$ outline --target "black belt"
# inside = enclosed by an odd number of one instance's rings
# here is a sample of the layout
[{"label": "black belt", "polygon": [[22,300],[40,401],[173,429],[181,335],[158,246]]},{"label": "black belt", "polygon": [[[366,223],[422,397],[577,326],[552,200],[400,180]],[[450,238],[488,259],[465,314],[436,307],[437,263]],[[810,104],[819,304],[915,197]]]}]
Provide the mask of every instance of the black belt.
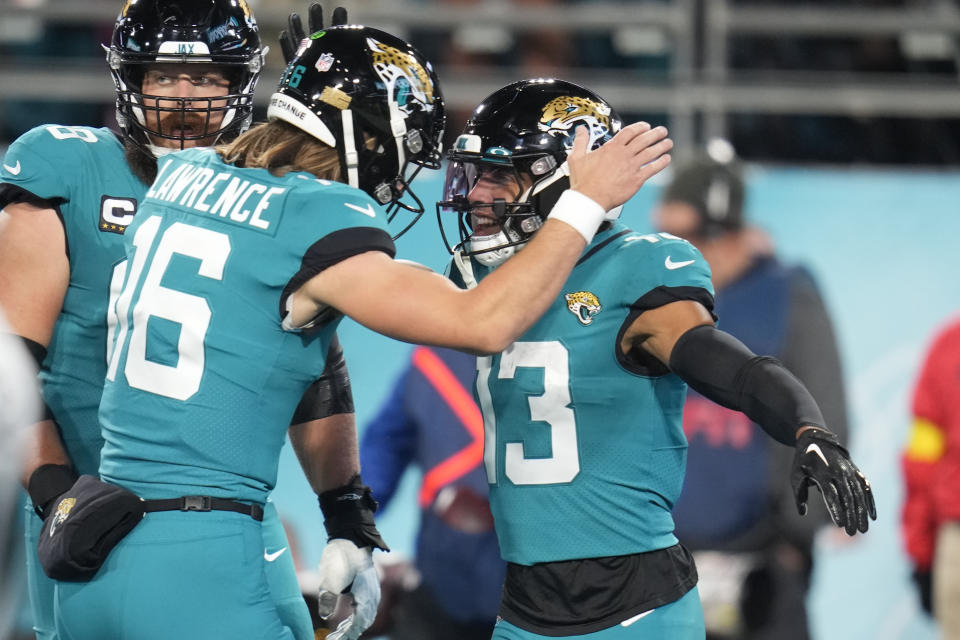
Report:
[{"label": "black belt", "polygon": [[143,500],[144,512],[150,512],[179,510],[183,511],[231,511],[248,515],[258,521],[263,521],[264,509],[258,504],[249,504],[215,497],[195,495],[196,496],[185,496],[178,498],[147,500]]}]

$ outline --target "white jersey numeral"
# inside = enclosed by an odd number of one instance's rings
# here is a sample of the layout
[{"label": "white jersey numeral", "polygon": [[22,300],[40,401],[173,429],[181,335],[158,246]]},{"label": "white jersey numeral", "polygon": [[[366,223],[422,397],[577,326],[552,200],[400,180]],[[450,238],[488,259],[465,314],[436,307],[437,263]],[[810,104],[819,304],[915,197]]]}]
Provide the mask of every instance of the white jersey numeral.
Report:
[{"label": "white jersey numeral", "polygon": [[[560,341],[544,342],[516,342],[501,355],[498,379],[513,379],[518,367],[540,368],[544,373],[544,394],[527,398],[531,421],[547,423],[550,431],[551,457],[531,458],[526,456],[523,442],[506,442],[504,446],[504,474],[513,484],[522,485],[569,483],[579,474],[580,468],[575,415],[570,405],[571,399],[569,384],[569,354]],[[484,418],[485,434],[484,461],[490,483],[497,483],[497,458],[500,448],[497,438],[497,421],[489,388],[492,357],[480,357],[478,363],[477,392]]]},{"label": "white jersey numeral", "polygon": [[45,128],[54,138],[59,140],[78,139],[88,143],[96,143],[98,140],[95,134],[90,130],[79,127],[53,125]]},{"label": "white jersey numeral", "polygon": [[[160,223],[160,216],[151,216],[137,231],[133,239],[135,250],[132,266],[125,285],[116,302],[117,325],[115,330],[116,338],[107,378],[114,381],[122,354],[126,352],[124,374],[129,386],[179,400],[187,400],[198,391],[205,366],[204,341],[212,314],[206,298],[162,286],[161,282],[173,255],[178,254],[199,259],[198,276],[222,281],[224,265],[231,250],[229,237],[224,234],[178,222],[170,226],[160,237],[148,269],[143,276],[146,259],[153,249]],[[180,325],[176,366],[155,362],[147,358],[147,326],[151,317],[164,319]],[[139,289],[136,304],[130,309],[135,293]]]}]

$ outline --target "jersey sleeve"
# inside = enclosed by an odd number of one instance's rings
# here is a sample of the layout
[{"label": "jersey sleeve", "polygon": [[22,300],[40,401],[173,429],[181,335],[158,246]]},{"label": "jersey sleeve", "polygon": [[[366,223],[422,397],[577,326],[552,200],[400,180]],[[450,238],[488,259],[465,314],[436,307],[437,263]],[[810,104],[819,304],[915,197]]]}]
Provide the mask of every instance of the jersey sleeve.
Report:
[{"label": "jersey sleeve", "polygon": [[14,202],[28,202],[51,207],[72,199],[75,185],[82,173],[83,159],[90,145],[103,144],[102,131],[87,127],[69,127],[57,125],[41,125],[25,133],[11,144],[0,166],[0,209]]},{"label": "jersey sleeve", "polygon": [[[300,268],[285,288],[280,301],[280,315],[286,315],[286,298],[302,286],[305,282],[326,269],[352,256],[371,251],[381,251],[393,258],[396,254],[396,249],[388,228],[383,210],[366,193],[343,185],[322,191],[308,190],[291,204],[300,209],[299,215],[306,219],[312,217],[317,221],[316,230],[320,235],[304,252]],[[334,183],[322,182],[329,187]]]},{"label": "jersey sleeve", "polygon": [[630,242],[626,249],[634,254],[624,262],[632,266],[624,276],[637,297],[631,306],[634,315],[677,301],[688,300],[699,302],[713,314],[714,294],[709,265],[700,252],[688,241],[665,234],[655,234]]}]

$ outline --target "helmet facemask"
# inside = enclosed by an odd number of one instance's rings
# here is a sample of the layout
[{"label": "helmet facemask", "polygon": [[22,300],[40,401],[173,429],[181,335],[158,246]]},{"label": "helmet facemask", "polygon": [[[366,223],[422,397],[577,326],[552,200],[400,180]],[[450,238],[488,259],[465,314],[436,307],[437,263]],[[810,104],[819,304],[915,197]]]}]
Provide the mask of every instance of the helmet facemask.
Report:
[{"label": "helmet facemask", "polygon": [[[211,145],[226,141],[244,131],[251,124],[254,91],[268,48],[261,47],[257,24],[245,0],[193,0],[189,3],[172,0],[140,0],[135,3],[126,3],[117,19],[109,47],[104,46],[117,94],[117,119],[126,139],[138,147],[155,155],[190,146]],[[179,96],[177,91],[144,91],[144,80],[149,72],[177,83],[186,74],[197,89],[193,91],[196,96]],[[204,90],[212,75],[226,85],[215,84],[212,91]]]},{"label": "helmet facemask", "polygon": [[[417,222],[425,211],[423,203],[411,188],[411,184],[422,168],[439,169],[441,157],[440,139],[444,115],[433,113],[435,108],[434,92],[438,90],[431,76],[433,72],[429,63],[420,63],[410,54],[370,36],[367,41],[372,57],[372,68],[383,84],[388,121],[379,120],[380,124],[368,120],[370,131],[378,143],[370,155],[360,153],[361,172],[357,184],[349,183],[368,191],[381,205],[386,205],[387,222],[392,223],[401,209],[415,216],[392,238],[397,239]],[[439,131],[431,130],[431,124],[440,119]]]},{"label": "helmet facemask", "polygon": [[112,51],[108,56],[117,88],[117,122],[137,146],[149,146],[153,152],[166,145],[158,144],[158,140],[172,140],[177,143],[169,150],[183,149],[189,146],[211,146],[222,140],[231,139],[249,127],[252,119],[253,105],[253,93],[259,73],[260,58],[243,65],[230,65],[179,61],[164,67],[170,69],[170,75],[189,75],[199,81],[203,75],[202,71],[217,71],[224,75],[228,83],[227,94],[206,97],[194,96],[189,97],[149,94],[143,91],[144,78],[157,63],[119,62]]},{"label": "helmet facemask", "polygon": [[[553,156],[540,153],[506,157],[498,154],[478,154],[454,150],[450,155],[442,201],[437,203],[437,213],[441,234],[448,249],[463,256],[472,256],[480,263],[489,267],[498,266],[526,244],[543,224],[549,212],[561,193],[570,185],[566,163],[559,166]],[[494,198],[492,202],[470,201],[470,195],[482,179],[506,186],[513,185],[514,197],[509,201],[505,198]],[[457,214],[460,241],[453,246],[447,238],[444,221],[451,212]],[[491,233],[484,233],[485,221],[494,229]],[[458,148],[470,143],[458,140]]]},{"label": "helmet facemask", "polygon": [[[358,127],[353,138],[357,156],[357,165],[354,173],[347,171],[348,183],[367,192],[382,205],[386,205],[387,223],[392,223],[401,210],[412,213],[413,217],[393,238],[398,238],[416,223],[425,211],[424,204],[412,189],[411,184],[422,169],[440,169],[441,147],[425,129],[418,126],[423,105],[412,107],[416,99],[407,99],[403,105],[413,109],[413,115],[407,115],[400,109],[398,100],[387,99],[390,121],[379,125],[355,110],[354,127]],[[387,84],[387,95],[403,94],[406,80],[401,77],[399,90]],[[345,128],[342,138],[345,158],[350,156],[350,139]]]}]

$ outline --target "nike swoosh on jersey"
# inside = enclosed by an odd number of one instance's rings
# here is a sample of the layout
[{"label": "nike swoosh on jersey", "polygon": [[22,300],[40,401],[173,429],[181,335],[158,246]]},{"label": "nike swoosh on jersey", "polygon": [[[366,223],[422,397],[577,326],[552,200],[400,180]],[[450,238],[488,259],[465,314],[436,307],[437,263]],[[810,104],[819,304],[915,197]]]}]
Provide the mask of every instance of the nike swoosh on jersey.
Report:
[{"label": "nike swoosh on jersey", "polygon": [[651,609],[626,620],[620,623],[620,626],[627,627],[633,624],[641,619],[646,616],[652,613],[656,609]]},{"label": "nike swoosh on jersey", "polygon": [[356,205],[349,203],[344,203],[345,206],[361,213],[370,217],[375,217],[375,212],[371,204],[367,203],[365,208],[360,207]]},{"label": "nike swoosh on jersey", "polygon": [[21,172],[21,167],[19,159],[13,167],[3,164],[3,168],[7,170],[10,173],[15,176]]},{"label": "nike swoosh on jersey", "polygon": [[273,562],[288,549],[285,547],[277,551],[272,553],[268,553],[265,549],[264,554],[264,559],[268,562]]},{"label": "nike swoosh on jersey", "polygon": [[677,262],[673,262],[670,256],[667,256],[665,263],[665,267],[669,270],[673,270],[681,268],[689,265],[695,262],[693,259],[685,261]]},{"label": "nike swoosh on jersey", "polygon": [[829,464],[824,455],[821,449],[818,444],[812,443],[806,449],[805,453],[809,453],[813,452],[823,461],[824,465],[829,467]]}]

